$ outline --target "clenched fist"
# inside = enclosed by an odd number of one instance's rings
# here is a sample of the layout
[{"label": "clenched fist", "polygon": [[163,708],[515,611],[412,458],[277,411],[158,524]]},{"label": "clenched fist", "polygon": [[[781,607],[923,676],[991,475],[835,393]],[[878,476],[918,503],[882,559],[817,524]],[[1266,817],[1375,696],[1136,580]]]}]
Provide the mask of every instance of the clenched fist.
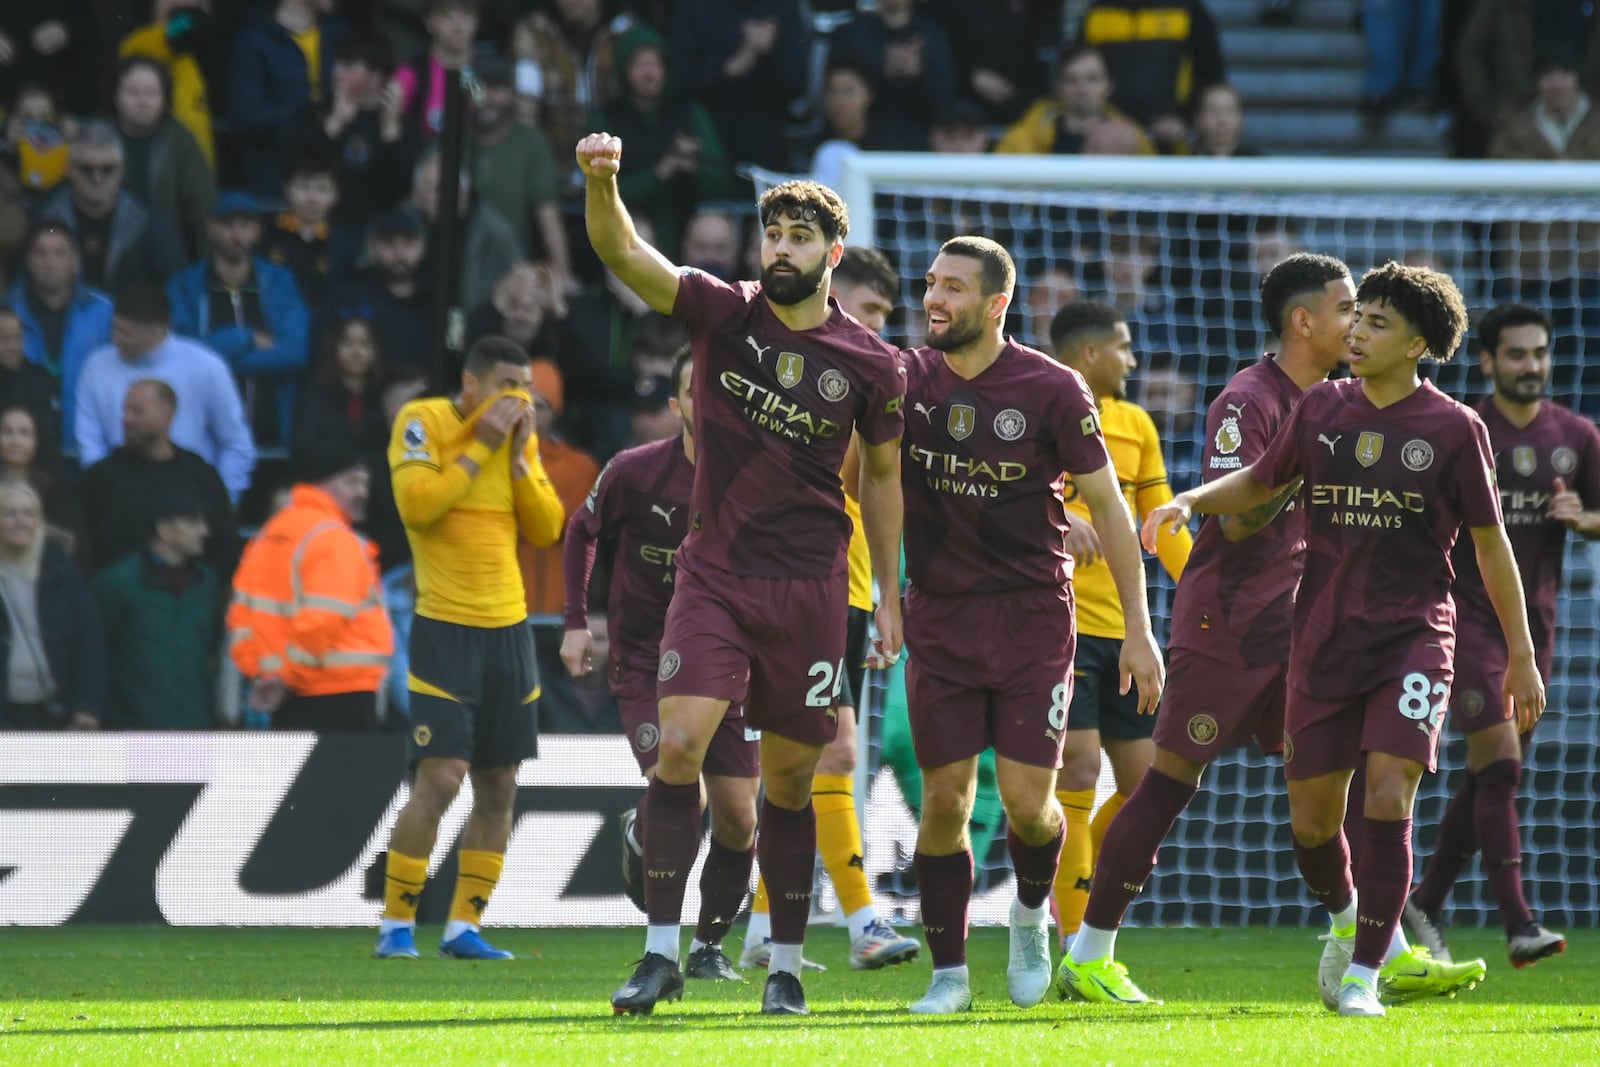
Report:
[{"label": "clenched fist", "polygon": [[619,171],[622,143],[620,138],[603,132],[586,135],[576,146],[576,155],[579,168],[587,178],[600,178],[615,177]]}]

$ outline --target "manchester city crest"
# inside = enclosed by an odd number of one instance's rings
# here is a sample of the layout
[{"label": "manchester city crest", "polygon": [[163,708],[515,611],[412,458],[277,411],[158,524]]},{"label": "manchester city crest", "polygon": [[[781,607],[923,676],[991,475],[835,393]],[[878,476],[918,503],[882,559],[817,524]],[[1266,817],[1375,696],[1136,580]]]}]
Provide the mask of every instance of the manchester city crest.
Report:
[{"label": "manchester city crest", "polygon": [[1013,408],[1009,408],[1002,411],[996,416],[993,426],[996,436],[1007,442],[1015,441],[1021,437],[1026,429],[1026,420],[1021,412]]},{"label": "manchester city crest", "polygon": [[1409,441],[1404,445],[1401,455],[1403,464],[1410,470],[1414,472],[1422,472],[1430,467],[1434,458],[1434,451],[1432,447],[1427,441],[1417,438]]},{"label": "manchester city crest", "polygon": [[845,398],[850,390],[848,379],[836,369],[829,369],[818,378],[818,389],[823,398],[830,402],[837,402]]}]

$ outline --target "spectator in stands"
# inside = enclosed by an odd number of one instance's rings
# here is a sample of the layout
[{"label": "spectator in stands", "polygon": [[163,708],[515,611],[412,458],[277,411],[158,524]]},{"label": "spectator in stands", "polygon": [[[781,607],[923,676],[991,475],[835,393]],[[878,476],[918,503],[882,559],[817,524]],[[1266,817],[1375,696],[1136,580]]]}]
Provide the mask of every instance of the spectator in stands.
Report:
[{"label": "spectator in stands", "polygon": [[263,259],[290,272],[303,303],[309,309],[320,308],[331,294],[331,279],[347,274],[356,258],[355,235],[349,231],[333,231],[332,216],[341,196],[334,161],[325,155],[306,155],[288,169],[284,187],[285,208],[264,228],[259,250]]},{"label": "spectator in stands", "polygon": [[69,144],[68,187],[56,191],[39,209],[39,218],[62,220],[77,234],[82,278],[91,286],[114,291],[130,283],[162,283],[184,264],[182,244],[172,226],[145,206],[123,186],[125,159],[121,138],[115,126],[98,119],[80,124]]},{"label": "spectator in stands", "polygon": [[[598,479],[600,466],[589,453],[568,443],[557,427],[563,404],[563,393],[559,375],[549,364],[535,367],[533,393],[541,462],[568,515],[580,507]],[[535,548],[524,542],[518,545],[518,556],[525,590],[527,609],[530,616],[560,616],[564,609],[564,582],[562,566],[562,543],[558,542],[546,548]],[[536,644],[544,652],[555,652],[558,658],[561,631],[559,627],[536,630]]]},{"label": "spectator in stands", "polygon": [[631,447],[675,436],[682,431],[683,421],[667,402],[676,395],[670,374],[649,374],[638,379],[630,405],[630,435],[626,445]]},{"label": "spectator in stands", "polygon": [[220,635],[221,582],[217,573],[203,561],[209,533],[205,503],[198,496],[174,491],[152,501],[149,507],[150,526],[142,548],[103,568],[91,581],[106,636],[108,679],[103,726],[110,730],[206,730],[216,728],[214,661]]},{"label": "spectator in stands", "polygon": [[542,129],[561,167],[559,185],[562,195],[578,195],[582,189],[581,177],[570,157],[578,140],[589,131],[587,120],[592,111],[608,107],[616,91],[615,46],[623,21],[607,24],[600,0],[555,0],[548,10],[536,10],[517,24],[512,39],[520,117]]},{"label": "spectator in stands", "polygon": [[167,71],[171,86],[171,114],[194,138],[210,168],[215,169],[216,157],[211,106],[208,98],[206,77],[199,53],[217,47],[218,37],[213,31],[210,0],[154,0],[152,21],[128,34],[118,46],[121,58],[144,57],[154,61]]},{"label": "spectator in stands", "polygon": [[22,407],[31,412],[39,429],[41,440],[54,443],[58,449],[62,440],[60,428],[60,393],[56,380],[44,366],[26,358],[23,321],[17,310],[9,304],[0,302],[0,409]]},{"label": "spectator in stands", "polygon": [[565,231],[558,200],[558,169],[551,145],[537,128],[517,119],[512,65],[499,57],[487,57],[476,68],[485,93],[473,111],[471,166],[477,197],[510,224],[518,248],[527,257],[548,262],[563,293],[574,293],[579,285],[572,272]]},{"label": "spectator in stands", "polygon": [[0,484],[27,484],[33,488],[41,500],[47,532],[70,557],[76,558],[82,528],[83,512],[76,486],[64,476],[58,448],[43,431],[44,425],[32,409],[24,406],[0,407]]},{"label": "spectator in stands", "polygon": [[93,112],[99,102],[99,85],[92,68],[92,46],[94,35],[94,14],[90,0],[7,0],[0,4],[0,99],[9,100],[22,84],[32,83],[56,87],[64,93],[67,112],[84,114]]},{"label": "spectator in stands", "polygon": [[401,111],[415,118],[424,146],[431,145],[442,131],[446,72],[471,66],[480,13],[480,0],[423,0],[423,19],[429,40],[428,53],[396,70],[395,81],[401,91]]},{"label": "spectator in stands", "polygon": [[619,176],[619,192],[636,218],[642,215],[651,218],[662,247],[678,248],[682,226],[698,201],[728,198],[732,189],[730,168],[718,132],[704,107],[679,95],[670,84],[665,41],[651,28],[636,24],[618,39],[616,54],[623,87],[619,98],[590,117],[589,126],[621,137],[629,152],[632,165]]},{"label": "spectator in stands", "polygon": [[941,25],[933,17],[917,12],[915,0],[879,0],[875,11],[861,14],[835,32],[830,49],[831,59],[852,61],[870,74],[873,83],[872,126],[875,139],[886,148],[907,151],[927,150],[928,132],[934,118],[955,100],[955,70],[950,41]]},{"label": "spectator in stands", "polygon": [[55,379],[64,443],[73,442],[70,399],[75,393],[82,368],[92,352],[110,342],[112,330],[112,303],[105,294],[80,282],[77,242],[70,228],[58,221],[44,220],[33,227],[25,243],[21,274],[8,295],[9,306],[21,324],[24,355],[29,362],[42,367]]},{"label": "spectator in stands", "polygon": [[1468,143],[1485,150],[1492,135],[1504,126],[1536,96],[1539,52],[1536,42],[1551,39],[1567,32],[1580,50],[1580,87],[1592,97],[1600,94],[1600,32],[1571,34],[1571,29],[1551,20],[1557,5],[1535,5],[1523,0],[1479,0],[1472,6],[1453,55],[1460,109],[1457,120],[1475,127]]},{"label": "spectator in stands", "polygon": [[323,441],[298,458],[300,472],[288,506],[275,514],[246,548],[233,580],[234,600],[227,615],[230,656],[250,683],[249,708],[273,715],[273,729],[327,732],[365,732],[377,729],[376,694],[385,677],[394,645],[374,548],[352,528],[366,518],[371,480],[365,457],[345,443]]},{"label": "spectator in stands", "polygon": [[0,157],[0,288],[10,288],[9,266],[29,229],[28,213],[23,206],[21,184],[15,171],[6,168],[4,159]]},{"label": "spectator in stands", "polygon": [[734,217],[725,211],[704,209],[695,212],[686,223],[679,262],[686,266],[691,266],[724,281],[736,281],[739,252],[738,226]]},{"label": "spectator in stands", "polygon": [[1115,88],[1112,98],[1118,107],[1148,131],[1160,153],[1174,153],[1189,141],[1189,118],[1195,102],[1194,90],[1226,80],[1226,70],[1215,23],[1202,0],[1094,0],[1082,25],[1082,43],[1096,48],[1104,58],[1107,72]]},{"label": "spectator in stands", "polygon": [[286,123],[281,140],[280,166],[287,175],[303,158],[318,157],[334,159],[339,197],[333,209],[332,225],[349,233],[358,247],[373,216],[396,207],[408,194],[418,152],[416,124],[408,121],[401,107],[402,91],[391,79],[395,63],[386,45],[370,38],[346,37],[339,42],[333,56],[330,91],[321,102],[307,101]]},{"label": "spectator in stands", "polygon": [[240,394],[226,362],[208,347],[168,332],[173,310],[165,292],[155,286],[135,285],[118,292],[114,307],[113,344],[94,352],[85,364],[75,397],[74,432],[82,467],[89,468],[123,442],[124,399],[131,385],[146,378],[167,382],[176,397],[169,437],[174,444],[196,453],[217,470],[234,501],[248,488],[256,451],[242,409]]},{"label": "spectator in stands", "polygon": [[145,546],[155,516],[150,507],[156,502],[185,496],[199,501],[209,529],[205,558],[216,574],[230,574],[239,551],[233,508],[228,491],[216,469],[197,453],[173,444],[170,434],[178,406],[177,393],[165,381],[150,378],[137,380],[126,390],[122,410],[123,443],[86,470],[81,484],[87,564],[97,572]]},{"label": "spectator in stands", "polygon": [[329,317],[336,320],[359,317],[372,323],[389,372],[427,376],[432,366],[431,338],[432,298],[421,277],[425,246],[423,225],[416,215],[394,210],[374,221],[367,245],[371,266],[337,288],[328,308]]},{"label": "spectator in stands", "polygon": [[994,138],[977,105],[965,99],[957,99],[948,109],[935,117],[929,133],[930,149],[941,154],[985,154],[993,148]]},{"label": "spectator in stands", "polygon": [[170,114],[172,86],[168,71],[153,59],[138,56],[124,61],[117,75],[113,103],[125,159],[123,186],[180,235],[188,258],[200,257],[206,249],[206,222],[216,195],[215,183],[208,161],[192,134]]},{"label": "spectator in stands", "polygon": [[994,0],[981,4],[947,3],[942,18],[950,40],[958,46],[953,49],[957,91],[979,108],[980,125],[1004,127],[1019,118],[1030,102],[1048,91],[1048,64],[1043,58],[1046,43],[1054,43],[1060,36],[1059,5],[1033,3],[1028,0]]},{"label": "spectator in stands", "polygon": [[1001,154],[1152,154],[1155,148],[1141,128],[1111,103],[1113,85],[1103,56],[1096,48],[1079,46],[1067,52],[1058,63],[1056,94],[1038,99],[1003,135],[994,150]]},{"label": "spectator in stands", "polygon": [[376,332],[371,322],[354,316],[340,321],[328,332],[314,376],[301,396],[294,435],[293,454],[304,455],[321,442],[339,441],[358,450],[367,459],[369,468],[385,456],[391,423],[384,413],[382,398],[384,367]]},{"label": "spectator in stands", "polygon": [[[5,200],[25,190],[31,201],[57,188],[66,176],[69,156],[68,141],[77,128],[72,118],[62,115],[54,90],[44,86],[25,84],[19,89],[7,113],[5,150],[10,159],[8,169],[18,189],[0,198]],[[12,208],[20,210],[20,199]]]},{"label": "spectator in stands", "polygon": [[345,32],[342,25],[328,17],[334,0],[278,0],[271,14],[262,14],[238,33],[234,40],[230,90],[230,127],[240,152],[240,176],[247,188],[258,196],[275,196],[280,189],[279,136],[286,123],[307,103],[320,103],[331,91],[331,65]]},{"label": "spectator in stands", "polygon": [[566,356],[560,334],[561,318],[566,310],[548,267],[520,262],[497,282],[492,300],[468,313],[466,326],[466,346],[483,337],[497,335],[514,340],[535,358]]},{"label": "spectator in stands", "polygon": [[1600,112],[1593,110],[1591,98],[1583,90],[1580,79],[1578,50],[1565,41],[1557,39],[1543,42],[1537,60],[1536,96],[1531,106],[1509,117],[1497,129],[1491,143],[1490,156],[1497,159],[1523,159],[1600,160]]},{"label": "spectator in stands", "polygon": [[[569,304],[564,333],[570,353],[563,354],[567,387],[583,401],[579,432],[581,442],[593,453],[605,459],[621,448],[628,432],[626,408],[637,380],[634,358],[638,340],[652,322],[662,319],[608,268],[600,281],[578,296]],[[648,216],[635,216],[634,222],[641,238],[658,248],[655,229]]]},{"label": "spectator in stands", "polygon": [[[705,107],[728,160],[782,170],[789,170],[790,158],[783,131],[791,119],[790,105],[807,91],[807,58],[810,34],[799,0],[701,0],[697,3],[675,5],[671,22],[671,67],[675,76],[674,93]],[[618,55],[617,70],[623,71],[626,65]]]},{"label": "spectator in stands", "polygon": [[1025,318],[1022,332],[1027,344],[1044,352],[1054,354],[1050,340],[1050,324],[1059,308],[1082,299],[1082,288],[1076,276],[1064,264],[1056,263],[1031,278],[1026,286]]},{"label": "spectator in stands", "polygon": [[1365,0],[1362,6],[1362,26],[1367,52],[1361,104],[1363,118],[1370,125],[1381,124],[1392,110],[1402,105],[1431,110],[1435,101],[1437,69],[1442,45],[1442,0]]},{"label": "spectator in stands", "polygon": [[1228,83],[1217,83],[1202,89],[1197,97],[1193,135],[1189,149],[1190,155],[1218,157],[1252,157],[1261,155],[1259,150],[1241,142],[1244,117],[1242,98],[1238,90]]},{"label": "spectator in stands", "polygon": [[0,676],[4,682],[0,698],[0,730],[99,729],[105,689],[105,648],[100,619],[89,586],[63,550],[46,536],[38,494],[26,484],[0,485]]},{"label": "spectator in stands", "polygon": [[207,226],[211,255],[174,276],[167,286],[174,332],[201,342],[224,358],[252,401],[245,413],[257,441],[286,446],[292,425],[295,387],[308,362],[309,315],[291,273],[255,254],[262,230],[257,202],[246,193],[228,192],[219,196]]},{"label": "spectator in stands", "polygon": [[1171,354],[1163,352],[1142,352],[1136,350],[1144,365],[1131,380],[1135,399],[1149,414],[1157,427],[1167,461],[1169,480],[1173,486],[1194,487],[1200,480],[1199,461],[1202,450],[1195,434],[1204,431],[1199,380],[1196,375],[1182,367]]},{"label": "spectator in stands", "polygon": [[[458,232],[461,271],[458,284],[457,302],[460,306],[471,308],[491,298],[495,282],[523,256],[509,223],[494,210],[476,199],[468,172],[463,168],[458,181],[458,212],[461,222]],[[416,168],[411,201],[407,210],[417,218],[428,235],[427,246],[432,253],[438,250],[437,233],[441,185],[441,161],[436,151],[423,155]],[[424,267],[423,274],[431,279],[432,274],[430,265]]]},{"label": "spectator in stands", "polygon": [[812,155],[810,169],[813,180],[835,189],[840,183],[843,159],[859,151],[885,148],[881,137],[875,137],[870,118],[873,99],[872,80],[863,67],[847,59],[839,59],[831,63],[824,76],[822,98],[823,138]]}]

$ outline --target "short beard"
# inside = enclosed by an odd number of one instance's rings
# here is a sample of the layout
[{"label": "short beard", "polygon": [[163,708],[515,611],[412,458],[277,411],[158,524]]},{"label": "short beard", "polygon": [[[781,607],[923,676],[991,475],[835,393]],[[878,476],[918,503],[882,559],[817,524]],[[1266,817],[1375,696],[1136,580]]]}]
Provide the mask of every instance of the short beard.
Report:
[{"label": "short beard", "polygon": [[814,270],[788,274],[776,274],[771,265],[762,269],[761,280],[763,292],[770,302],[779,306],[794,306],[816,295],[823,287],[824,278],[828,268],[825,258]]},{"label": "short beard", "polygon": [[1516,379],[1512,379],[1508,384],[1497,383],[1496,390],[1500,395],[1509,401],[1516,403],[1526,404],[1542,399],[1548,390],[1548,380],[1539,382],[1536,391],[1531,395],[1523,395],[1523,383]]},{"label": "short beard", "polygon": [[928,347],[945,352],[955,351],[981,338],[984,332],[984,326],[981,318],[975,318],[970,321],[952,319],[941,336],[935,338],[930,331],[926,339]]}]

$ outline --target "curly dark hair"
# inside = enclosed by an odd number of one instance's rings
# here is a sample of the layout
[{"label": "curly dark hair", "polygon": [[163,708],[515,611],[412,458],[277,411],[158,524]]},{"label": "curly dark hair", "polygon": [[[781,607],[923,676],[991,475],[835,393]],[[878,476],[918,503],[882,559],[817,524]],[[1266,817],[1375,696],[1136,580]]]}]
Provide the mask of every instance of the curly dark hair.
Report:
[{"label": "curly dark hair", "polygon": [[758,213],[763,225],[768,225],[780,214],[785,218],[816,223],[830,242],[841,240],[849,233],[848,211],[843,201],[835,191],[819,183],[808,180],[790,180],[772,187],[761,195],[758,206]]},{"label": "curly dark hair", "polygon": [[1467,330],[1469,319],[1462,295],[1450,275],[1423,266],[1408,266],[1392,260],[1364,274],[1357,291],[1357,302],[1363,304],[1380,300],[1398,312],[1425,341],[1427,348],[1425,357],[1446,363],[1453,357]]}]

